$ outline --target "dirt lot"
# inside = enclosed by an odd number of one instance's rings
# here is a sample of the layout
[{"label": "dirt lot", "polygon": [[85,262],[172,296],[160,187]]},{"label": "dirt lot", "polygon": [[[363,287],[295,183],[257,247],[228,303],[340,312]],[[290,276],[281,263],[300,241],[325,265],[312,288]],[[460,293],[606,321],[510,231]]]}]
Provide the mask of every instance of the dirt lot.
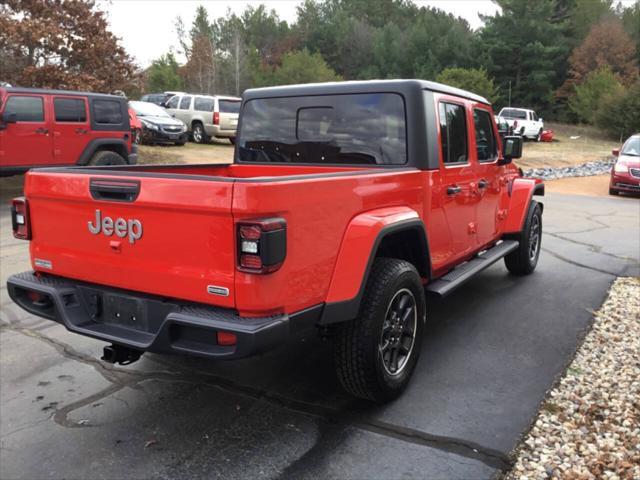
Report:
[{"label": "dirt lot", "polygon": [[555,180],[549,180],[545,182],[547,192],[561,193],[577,195],[602,196],[608,196],[609,183],[610,175],[599,175],[599,176],[567,178]]},{"label": "dirt lot", "polygon": [[530,141],[526,142],[523,149],[523,157],[517,161],[518,165],[523,168],[560,167],[579,164],[611,157],[611,150],[620,146],[619,142],[607,138],[598,130],[592,127],[547,123],[544,128],[554,130],[554,141],[549,143],[543,142],[538,143]]},{"label": "dirt lot", "polygon": [[158,145],[154,146],[144,145],[139,145],[139,164],[181,164],[186,163],[190,164],[209,163],[232,163],[234,148],[227,140],[221,140],[206,144],[196,144],[188,141],[184,146],[168,145]]}]

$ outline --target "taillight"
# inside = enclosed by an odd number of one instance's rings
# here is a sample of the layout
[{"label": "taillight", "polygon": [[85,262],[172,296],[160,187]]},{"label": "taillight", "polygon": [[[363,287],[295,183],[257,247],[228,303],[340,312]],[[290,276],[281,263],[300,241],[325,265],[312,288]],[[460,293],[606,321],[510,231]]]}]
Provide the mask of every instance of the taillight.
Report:
[{"label": "taillight", "polygon": [[30,240],[31,238],[29,212],[27,200],[23,197],[17,197],[12,200],[11,212],[13,232],[15,238],[26,240]]},{"label": "taillight", "polygon": [[219,114],[220,116],[219,112],[214,112],[213,115],[213,124],[215,125],[219,125],[220,118]]},{"label": "taillight", "polygon": [[238,252],[238,269],[245,272],[261,274],[274,272],[280,268],[286,256],[286,221],[281,218],[270,218],[266,219],[244,220],[237,224]]}]

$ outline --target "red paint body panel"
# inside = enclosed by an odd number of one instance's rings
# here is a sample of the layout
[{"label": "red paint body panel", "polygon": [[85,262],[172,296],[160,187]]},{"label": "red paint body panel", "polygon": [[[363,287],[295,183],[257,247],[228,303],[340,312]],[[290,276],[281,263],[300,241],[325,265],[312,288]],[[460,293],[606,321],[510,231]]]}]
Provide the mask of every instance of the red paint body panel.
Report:
[{"label": "red paint body panel", "polygon": [[528,211],[530,201],[537,182],[532,179],[518,178],[513,181],[511,192],[511,199],[504,227],[504,233],[515,233],[521,231],[523,225]]}]

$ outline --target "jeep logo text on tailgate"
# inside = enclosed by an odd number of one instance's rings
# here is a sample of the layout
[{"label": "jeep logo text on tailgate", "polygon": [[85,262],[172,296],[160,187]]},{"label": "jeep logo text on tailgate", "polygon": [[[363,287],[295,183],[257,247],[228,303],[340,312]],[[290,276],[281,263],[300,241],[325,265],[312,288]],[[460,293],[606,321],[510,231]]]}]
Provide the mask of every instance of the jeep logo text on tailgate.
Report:
[{"label": "jeep logo text on tailgate", "polygon": [[128,237],[130,243],[133,244],[137,240],[141,238],[143,230],[141,221],[134,219],[126,220],[122,218],[118,218],[114,221],[111,217],[106,216],[101,219],[102,213],[98,208],[95,213],[95,225],[90,220],[88,223],[88,228],[91,233],[95,235],[99,234],[101,231],[106,236],[110,236],[114,234],[121,238]]}]

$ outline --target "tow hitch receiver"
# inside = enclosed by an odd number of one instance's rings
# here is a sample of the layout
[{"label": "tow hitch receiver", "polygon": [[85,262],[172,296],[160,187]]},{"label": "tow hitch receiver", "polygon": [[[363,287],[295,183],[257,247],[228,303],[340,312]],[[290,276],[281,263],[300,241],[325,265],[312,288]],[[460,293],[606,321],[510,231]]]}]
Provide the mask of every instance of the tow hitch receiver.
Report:
[{"label": "tow hitch receiver", "polygon": [[137,361],[143,353],[142,351],[129,348],[114,344],[104,347],[102,359],[103,361],[114,364],[127,365]]}]

